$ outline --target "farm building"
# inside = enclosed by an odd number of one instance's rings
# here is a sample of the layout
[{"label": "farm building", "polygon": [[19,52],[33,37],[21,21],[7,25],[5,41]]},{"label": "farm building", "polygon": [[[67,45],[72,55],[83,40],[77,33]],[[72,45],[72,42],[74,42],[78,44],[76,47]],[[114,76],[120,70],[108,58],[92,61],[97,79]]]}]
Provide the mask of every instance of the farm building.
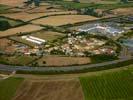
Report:
[{"label": "farm building", "polygon": [[81,32],[96,33],[100,33],[108,35],[115,36],[120,34],[124,32],[124,30],[120,28],[110,26],[106,24],[103,24],[97,23],[95,24],[89,24],[81,26],[78,28],[78,31]]},{"label": "farm building", "polygon": [[46,41],[46,40],[41,39],[36,37],[30,36],[22,36],[21,38],[31,42],[36,44],[41,45],[47,42]]}]

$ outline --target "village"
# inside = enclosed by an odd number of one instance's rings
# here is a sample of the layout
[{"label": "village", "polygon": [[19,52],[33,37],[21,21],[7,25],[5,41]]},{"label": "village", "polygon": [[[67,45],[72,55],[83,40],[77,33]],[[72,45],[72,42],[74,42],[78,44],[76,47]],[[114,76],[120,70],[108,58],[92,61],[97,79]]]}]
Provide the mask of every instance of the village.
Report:
[{"label": "village", "polygon": [[[25,65],[34,66],[39,65],[35,63],[41,63],[37,61],[45,62],[41,65],[47,66],[49,58],[55,58],[54,60],[60,59],[64,56],[64,64],[69,58],[71,61],[70,57],[73,59],[82,59],[82,58],[86,59],[84,63],[93,63],[94,56],[101,56],[101,55],[105,56],[106,60],[111,57],[116,59],[119,57],[121,48],[121,42],[117,41],[119,38],[123,37],[123,34],[129,32],[132,28],[133,23],[127,23],[132,21],[132,16],[126,11],[120,12],[116,10],[110,10],[111,13],[106,13],[108,12],[102,11],[107,14],[101,14],[104,16],[95,16],[95,13],[100,13],[94,11],[92,14],[85,11],[91,11],[91,9],[87,8],[72,9],[66,8],[62,5],[53,3],[51,6],[51,1],[40,1],[29,1],[22,4],[16,7],[10,8],[8,10],[11,14],[5,13],[0,13],[0,21],[6,21],[7,29],[3,28],[0,32],[0,46],[1,62],[8,64]],[[122,14],[127,12],[128,16],[123,16],[117,17],[116,13]],[[80,61],[78,60],[74,64],[78,63]],[[18,59],[22,60],[17,62],[17,58]],[[112,19],[108,18],[108,17],[112,16]],[[87,61],[88,57],[91,61]],[[126,21],[121,23],[121,20]],[[133,10],[130,7],[129,10]],[[106,20],[100,20],[104,18]],[[77,2],[76,0],[72,2]],[[14,4],[9,5],[13,6]],[[70,65],[72,64],[67,64]]]}]

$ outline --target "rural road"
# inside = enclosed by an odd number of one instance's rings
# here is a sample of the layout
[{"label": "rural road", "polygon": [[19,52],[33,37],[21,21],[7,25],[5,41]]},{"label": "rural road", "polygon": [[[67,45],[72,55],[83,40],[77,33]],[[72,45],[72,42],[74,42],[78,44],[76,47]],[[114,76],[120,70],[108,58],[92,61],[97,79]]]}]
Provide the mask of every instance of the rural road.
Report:
[{"label": "rural road", "polygon": [[79,71],[86,69],[92,68],[105,66],[108,65],[115,64],[126,61],[131,60],[133,60],[133,56],[132,58],[128,58],[116,60],[102,63],[95,64],[83,65],[78,66],[64,67],[35,67],[21,66],[16,66],[6,65],[0,64],[0,70],[3,71],[31,71],[46,72],[51,72],[49,71],[57,72],[55,71],[59,72],[63,71],[64,72]]}]

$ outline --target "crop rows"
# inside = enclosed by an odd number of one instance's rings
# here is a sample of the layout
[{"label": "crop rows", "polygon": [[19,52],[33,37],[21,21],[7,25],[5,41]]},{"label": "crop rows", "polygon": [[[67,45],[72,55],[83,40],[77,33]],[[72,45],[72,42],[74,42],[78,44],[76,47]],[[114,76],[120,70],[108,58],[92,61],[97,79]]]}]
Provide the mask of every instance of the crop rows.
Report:
[{"label": "crop rows", "polygon": [[85,100],[133,100],[133,74],[128,70],[124,71],[116,72],[112,73],[114,72],[107,74],[103,74],[94,76],[86,77],[81,77],[80,80],[84,93],[85,97]]}]

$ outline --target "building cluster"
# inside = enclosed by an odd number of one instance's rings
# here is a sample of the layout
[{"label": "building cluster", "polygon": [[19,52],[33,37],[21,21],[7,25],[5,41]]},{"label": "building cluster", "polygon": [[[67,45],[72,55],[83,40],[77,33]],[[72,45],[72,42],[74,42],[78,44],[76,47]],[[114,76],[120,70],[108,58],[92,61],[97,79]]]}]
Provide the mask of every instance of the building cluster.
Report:
[{"label": "building cluster", "polygon": [[46,52],[50,53],[54,51],[57,51],[55,52],[59,51],[59,53],[64,54],[70,56],[87,56],[99,54],[109,54],[111,55],[115,53],[115,50],[109,47],[104,47],[104,44],[107,42],[104,40],[100,40],[95,38],[91,38],[83,36],[73,36],[70,34],[68,34],[68,37],[66,43],[63,44],[63,45],[52,47],[46,50]]},{"label": "building cluster", "polygon": [[93,23],[95,24],[87,24],[79,27],[78,30],[80,32],[86,32],[92,34],[90,33],[95,34],[101,34],[114,37],[118,36],[125,32],[124,30],[117,27],[114,28],[114,27],[107,25],[109,24],[105,24],[95,23],[97,24]]},{"label": "building cluster", "polygon": [[20,45],[15,45],[16,51],[16,53],[27,55],[35,55],[39,56],[43,54],[43,51],[38,48],[40,47],[36,46],[33,48],[31,48],[25,45],[19,44]]}]

